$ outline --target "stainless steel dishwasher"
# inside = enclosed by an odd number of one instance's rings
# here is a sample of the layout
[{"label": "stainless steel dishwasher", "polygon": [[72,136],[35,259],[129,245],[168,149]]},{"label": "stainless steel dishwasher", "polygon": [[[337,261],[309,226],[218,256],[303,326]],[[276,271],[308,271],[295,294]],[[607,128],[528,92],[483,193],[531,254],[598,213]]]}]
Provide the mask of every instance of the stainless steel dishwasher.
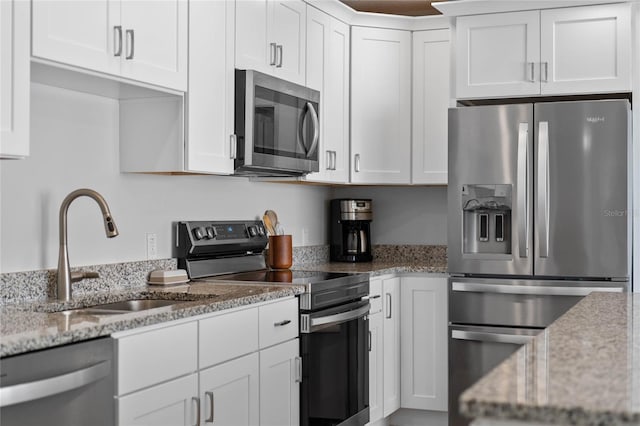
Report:
[{"label": "stainless steel dishwasher", "polygon": [[111,338],[102,338],[85,342],[4,358],[0,362],[0,416],[3,426],[19,425],[24,426],[38,425],[59,426],[110,426],[114,424],[113,342]]}]

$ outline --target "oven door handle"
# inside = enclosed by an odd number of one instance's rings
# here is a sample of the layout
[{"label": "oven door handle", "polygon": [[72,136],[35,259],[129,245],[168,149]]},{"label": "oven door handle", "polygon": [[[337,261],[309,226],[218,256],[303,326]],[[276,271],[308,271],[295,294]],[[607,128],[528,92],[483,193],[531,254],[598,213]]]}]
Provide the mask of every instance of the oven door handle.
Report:
[{"label": "oven door handle", "polygon": [[521,335],[500,333],[472,331],[452,330],[451,335],[451,339],[462,340],[467,340],[485,342],[516,344],[522,345],[528,343],[533,340],[536,336],[528,335]]},{"label": "oven door handle", "polygon": [[[319,317],[312,318],[307,314],[303,314],[301,322],[302,323],[301,332],[308,333],[315,331],[320,325],[323,328],[327,326],[334,325],[349,321],[367,315],[370,309],[370,304],[367,303],[366,305],[350,311]],[[308,323],[308,327],[304,325]]]}]

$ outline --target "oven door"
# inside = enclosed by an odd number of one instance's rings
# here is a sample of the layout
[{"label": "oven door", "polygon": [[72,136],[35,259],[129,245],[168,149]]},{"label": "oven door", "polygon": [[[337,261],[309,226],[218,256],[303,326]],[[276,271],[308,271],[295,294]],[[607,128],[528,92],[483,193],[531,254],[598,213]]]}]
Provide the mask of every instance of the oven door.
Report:
[{"label": "oven door", "polygon": [[368,319],[369,301],[358,301],[349,304],[301,315],[301,354],[303,361],[303,375],[301,395],[301,426],[363,426],[369,421],[368,381],[369,377],[368,352],[368,340],[369,324]]}]

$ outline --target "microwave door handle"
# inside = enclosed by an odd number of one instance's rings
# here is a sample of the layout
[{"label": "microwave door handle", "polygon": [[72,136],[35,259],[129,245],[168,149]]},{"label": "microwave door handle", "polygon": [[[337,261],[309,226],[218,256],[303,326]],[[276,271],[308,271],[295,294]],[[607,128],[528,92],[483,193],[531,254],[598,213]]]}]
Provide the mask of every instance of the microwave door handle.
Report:
[{"label": "microwave door handle", "polygon": [[311,102],[307,102],[306,105],[308,109],[311,113],[312,122],[314,127],[313,137],[311,146],[307,152],[306,158],[310,158],[314,154],[317,149],[319,140],[319,121],[317,112],[315,108]]}]

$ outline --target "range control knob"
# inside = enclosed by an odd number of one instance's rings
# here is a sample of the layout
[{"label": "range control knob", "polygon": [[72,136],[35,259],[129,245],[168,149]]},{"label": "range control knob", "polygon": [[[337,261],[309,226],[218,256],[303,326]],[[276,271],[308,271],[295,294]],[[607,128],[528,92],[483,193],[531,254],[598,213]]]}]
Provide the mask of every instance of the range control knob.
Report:
[{"label": "range control knob", "polygon": [[260,225],[258,225],[257,228],[258,233],[260,236],[264,235],[264,230],[262,226]]},{"label": "range control knob", "polygon": [[198,227],[198,228],[193,229],[193,234],[196,240],[201,240],[205,235],[206,230],[202,227]]},{"label": "range control knob", "polygon": [[215,229],[212,227],[206,227],[206,234],[208,239],[214,239],[216,235],[215,234]]},{"label": "range control knob", "polygon": [[248,229],[250,237],[255,237],[257,235],[257,231],[255,226],[249,226]]}]

